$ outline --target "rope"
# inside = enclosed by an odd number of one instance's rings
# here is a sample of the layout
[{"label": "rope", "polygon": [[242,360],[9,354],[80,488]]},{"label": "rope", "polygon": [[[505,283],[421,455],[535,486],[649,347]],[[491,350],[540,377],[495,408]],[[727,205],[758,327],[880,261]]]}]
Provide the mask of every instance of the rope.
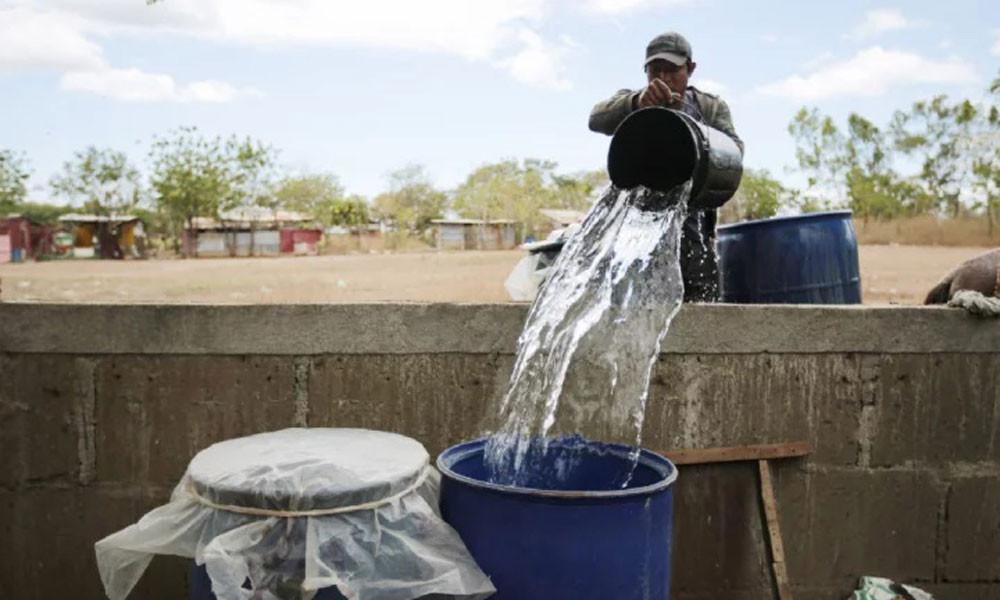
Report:
[{"label": "rope", "polygon": [[409,486],[403,490],[389,497],[361,504],[330,508],[299,511],[276,510],[225,504],[219,504],[205,498],[199,494],[190,479],[186,488],[198,502],[205,506],[215,509],[246,515],[268,517],[278,517],[283,518],[324,516],[375,509],[395,501],[411,493],[424,483],[430,471],[430,467],[426,465],[418,478]]},{"label": "rope", "polygon": [[980,317],[989,318],[1000,317],[1000,298],[988,297],[979,292],[968,290],[959,290],[948,303],[949,307],[966,309],[970,314]]}]

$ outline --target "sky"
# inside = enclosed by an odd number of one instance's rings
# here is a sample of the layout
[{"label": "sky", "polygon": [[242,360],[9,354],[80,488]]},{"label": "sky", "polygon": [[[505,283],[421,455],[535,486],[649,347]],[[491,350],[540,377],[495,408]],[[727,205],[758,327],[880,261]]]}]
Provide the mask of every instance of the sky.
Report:
[{"label": "sky", "polygon": [[291,173],[327,172],[335,174],[349,192],[372,197],[387,188],[387,173],[411,163],[423,164],[436,185],[449,190],[478,166],[508,158],[542,158],[557,161],[560,173],[603,168],[610,138],[587,130],[591,106],[622,88],[638,89],[646,82],[642,67],[646,43],[660,32],[679,31],[691,42],[697,67],[690,83],[727,100],[746,148],[745,166],[765,169],[794,186],[794,145],[785,128],[799,107],[814,107],[841,120],[854,111],[882,124],[896,111],[936,94],[979,100],[1000,70],[1000,1],[813,2],[712,0],[169,0],[148,6],[144,0],[0,0],[0,147],[25,153],[33,170],[31,200],[52,201],[47,182],[74,153],[90,145],[123,151],[144,171],[151,139],[178,127],[195,125],[207,134],[251,136],[279,148],[281,165]]}]

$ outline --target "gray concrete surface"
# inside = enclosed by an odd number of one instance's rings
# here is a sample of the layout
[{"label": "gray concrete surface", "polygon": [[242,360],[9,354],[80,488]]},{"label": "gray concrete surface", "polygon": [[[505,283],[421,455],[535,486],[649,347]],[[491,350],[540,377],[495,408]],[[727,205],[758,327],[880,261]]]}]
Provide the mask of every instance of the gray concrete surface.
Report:
[{"label": "gray concrete surface", "polygon": [[[0,598],[102,598],[91,547],[94,541],[130,523],[166,499],[193,454],[217,440],[289,426],[360,426],[400,432],[421,440],[433,453],[481,433],[509,374],[525,307],[513,305],[127,306],[0,305]],[[860,574],[896,577],[933,591],[943,600],[1000,598],[1000,488],[1000,322],[975,320],[956,310],[920,309],[688,306],[682,310],[654,371],[643,438],[646,447],[666,449],[809,440],[816,449],[810,457],[776,463],[773,470],[792,585],[800,598],[845,599]],[[771,598],[771,579],[753,463],[683,467],[676,491],[674,600]],[[187,563],[175,558],[156,559],[135,598],[183,598]]]}]

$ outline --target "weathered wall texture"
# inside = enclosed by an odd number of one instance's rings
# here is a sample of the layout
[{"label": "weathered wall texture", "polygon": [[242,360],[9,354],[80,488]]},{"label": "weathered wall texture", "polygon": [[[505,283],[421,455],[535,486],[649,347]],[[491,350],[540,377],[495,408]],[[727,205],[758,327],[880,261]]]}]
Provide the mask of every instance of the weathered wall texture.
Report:
[{"label": "weathered wall texture", "polygon": [[[92,542],[130,523],[166,499],[192,455],[221,439],[290,426],[353,426],[395,431],[418,438],[434,453],[477,434],[488,407],[505,385],[526,307],[513,305],[203,306],[199,307],[0,305],[0,599],[103,598],[93,558]],[[906,309],[692,306],[682,309],[654,373],[644,435],[646,447],[669,449],[807,440],[816,447],[813,456],[776,463],[773,470],[790,576],[799,598],[845,599],[859,575],[876,574],[913,582],[945,600],[1000,599],[1000,323],[975,320],[946,309]],[[755,463],[683,467],[677,487],[675,600],[772,598]],[[157,558],[134,598],[184,598],[186,561]]]}]

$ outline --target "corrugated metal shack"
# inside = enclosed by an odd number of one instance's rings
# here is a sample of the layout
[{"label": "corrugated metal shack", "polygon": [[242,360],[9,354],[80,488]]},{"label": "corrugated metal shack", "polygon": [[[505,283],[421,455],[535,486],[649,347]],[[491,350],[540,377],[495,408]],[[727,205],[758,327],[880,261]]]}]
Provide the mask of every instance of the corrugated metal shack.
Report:
[{"label": "corrugated metal shack", "polygon": [[435,225],[435,240],[437,249],[458,250],[496,250],[511,249],[516,247],[515,236],[515,221],[505,219],[491,220],[469,219],[438,219],[431,222]]},{"label": "corrugated metal shack", "polygon": [[144,256],[144,232],[141,220],[134,215],[110,215],[78,214],[72,213],[58,217],[61,224],[71,229],[73,236],[73,256],[80,258],[91,258],[96,256],[105,259],[140,258]]},{"label": "corrugated metal shack", "polygon": [[282,229],[280,232],[280,252],[287,254],[292,253],[296,255],[314,255],[318,253],[318,246],[323,238],[323,231],[320,229]]},{"label": "corrugated metal shack", "polygon": [[[312,217],[289,211],[272,211],[264,209],[225,211],[218,218],[198,217],[193,220],[191,228],[185,230],[183,238],[184,254],[203,257],[224,256],[276,256],[282,252],[282,230],[299,230],[301,225],[312,221]],[[311,237],[314,248],[322,234],[318,230],[310,236],[305,236],[300,241],[305,242],[305,237]],[[284,236],[293,242],[287,252],[294,251],[294,234],[290,233]]]}]

